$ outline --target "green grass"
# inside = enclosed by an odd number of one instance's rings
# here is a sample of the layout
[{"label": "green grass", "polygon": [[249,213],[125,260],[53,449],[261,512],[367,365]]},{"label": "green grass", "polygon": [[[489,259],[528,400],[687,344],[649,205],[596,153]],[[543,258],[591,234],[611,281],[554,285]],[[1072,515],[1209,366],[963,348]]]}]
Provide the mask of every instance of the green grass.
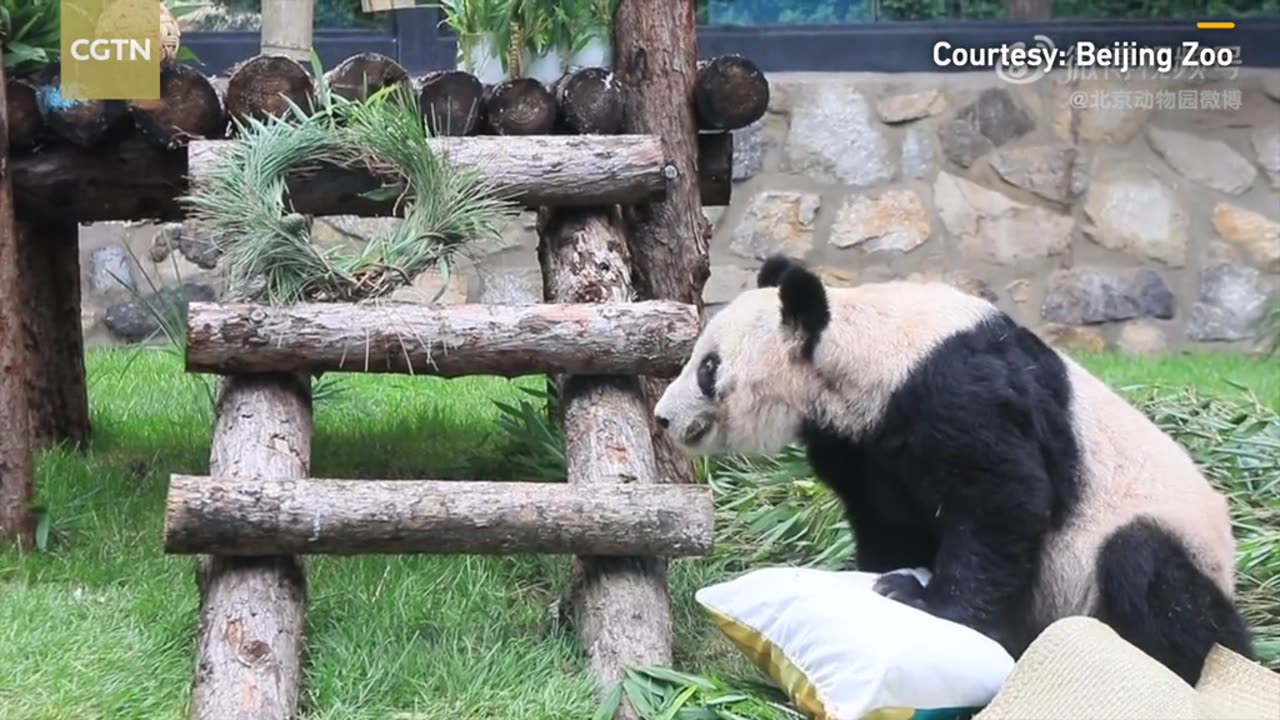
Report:
[{"label": "green grass", "polygon": [[[164,494],[169,473],[206,473],[212,416],[206,384],[182,373],[179,360],[164,352],[99,352],[88,356],[94,440],[86,454],[52,451],[39,459],[39,500],[49,511],[52,529],[48,552],[21,555],[11,550],[0,553],[0,718],[7,720],[183,718],[192,675],[196,601],[192,558],[163,556],[160,549]],[[554,623],[553,605],[568,574],[565,559],[546,557],[373,557],[310,559],[303,720],[541,718],[589,718],[597,705],[574,634]],[[333,395],[317,403],[312,473],[330,477],[386,477],[509,478],[522,450],[501,430],[495,401],[513,403],[523,396],[520,387],[540,387],[538,379],[442,379],[352,375],[337,377]],[[1085,357],[1085,363],[1119,386],[1137,382],[1238,392],[1231,383],[1246,385],[1266,404],[1280,409],[1280,374],[1275,363],[1204,355],[1151,360]],[[746,662],[722,640],[692,600],[693,591],[741,567],[741,560],[723,558],[672,563],[677,667],[701,673],[751,675]],[[1255,546],[1251,572],[1278,559]]]}]

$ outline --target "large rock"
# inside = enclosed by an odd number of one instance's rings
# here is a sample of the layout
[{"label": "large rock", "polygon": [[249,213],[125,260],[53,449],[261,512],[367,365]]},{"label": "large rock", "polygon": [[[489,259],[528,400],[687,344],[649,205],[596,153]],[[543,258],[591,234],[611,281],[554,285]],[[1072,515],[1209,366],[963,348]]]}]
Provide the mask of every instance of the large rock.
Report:
[{"label": "large rock", "polygon": [[887,96],[876,102],[876,110],[882,121],[888,124],[899,124],[939,114],[946,106],[945,97],[937,89]]},{"label": "large rock", "polygon": [[1105,165],[1092,179],[1083,207],[1085,222],[1083,228],[1085,235],[1101,246],[1138,257],[1162,262],[1172,267],[1185,266],[1190,220],[1179,197],[1148,169],[1138,164]]},{"label": "large rock", "polygon": [[1169,319],[1174,317],[1176,300],[1173,293],[1163,277],[1152,269],[1128,270],[1109,270],[1098,268],[1075,268],[1054,272],[1049,277],[1042,306],[1042,317],[1050,322],[1075,325],[1089,325],[1145,317]]},{"label": "large rock", "polygon": [[997,151],[990,158],[990,165],[1004,181],[1051,201],[1066,204],[1071,202],[1084,193],[1088,183],[1089,156],[1085,148],[1067,143],[1054,143],[1043,145],[1004,148]]},{"label": "large rock", "polygon": [[1280,222],[1256,212],[1242,208],[1226,202],[1219,202],[1214,209],[1212,219],[1214,228],[1222,238],[1244,249],[1254,263],[1267,272],[1280,273]]},{"label": "large rock", "polygon": [[128,254],[123,246],[117,245],[110,245],[94,251],[91,256],[90,288],[97,293],[105,293],[124,289],[131,290],[135,288],[135,284]]},{"label": "large rock", "polygon": [[1280,191],[1280,124],[1272,124],[1253,128],[1251,134],[1251,143],[1259,165],[1263,170],[1274,190]]},{"label": "large rock", "polygon": [[1224,193],[1238,195],[1243,193],[1251,187],[1257,175],[1257,170],[1251,163],[1221,140],[1200,138],[1188,133],[1149,126],[1146,135],[1153,150],[1181,175],[1193,181]]},{"label": "large rock", "polygon": [[117,303],[107,308],[102,322],[115,337],[126,342],[138,342],[146,339],[161,328],[152,313],[163,314],[166,318],[185,317],[186,305],[191,302],[211,302],[217,299],[215,290],[208,285],[196,283],[186,283],[176,288],[166,288],[147,296]]},{"label": "large rock", "polygon": [[215,269],[222,252],[211,238],[201,235],[196,235],[188,228],[183,227],[176,235],[179,250],[182,256],[198,267],[207,270]]},{"label": "large rock", "polygon": [[418,275],[409,285],[398,288],[389,295],[390,300],[398,302],[439,305],[464,303],[468,300],[469,277],[460,267],[454,266],[447,277],[437,268],[429,268]]},{"label": "large rock", "polygon": [[1056,348],[1069,352],[1100,353],[1106,349],[1106,340],[1097,328],[1077,326],[1055,323],[1048,323],[1033,331],[1045,342]]},{"label": "large rock", "polygon": [[153,263],[159,263],[168,259],[174,250],[178,248],[179,238],[182,231],[182,223],[166,223],[155,232],[148,250],[149,257]]},{"label": "large rock", "polygon": [[1158,324],[1149,320],[1135,320],[1123,324],[1116,336],[1116,347],[1121,354],[1132,356],[1149,356],[1162,354],[1169,348],[1164,329]]},{"label": "large rock", "polygon": [[895,251],[902,253],[910,252],[924,243],[929,237],[931,231],[928,213],[923,201],[915,191],[908,189],[892,189],[875,198],[862,195],[849,198],[837,213],[830,235],[830,244],[840,248],[858,247],[865,252]]},{"label": "large rock", "polygon": [[757,272],[735,265],[715,265],[710,268],[710,274],[703,288],[703,302],[709,304],[727,303],[743,291],[755,287]]},{"label": "large rock", "polygon": [[926,179],[931,177],[937,165],[937,151],[934,138],[935,133],[922,122],[910,126],[905,130],[902,141],[900,164],[902,177],[908,179]]},{"label": "large rock", "polygon": [[[1050,87],[1051,105],[1054,109],[1052,127],[1059,139],[1070,142],[1090,142],[1124,144],[1134,137],[1146,123],[1154,109],[1150,107],[1140,107],[1138,103],[1114,101],[1119,98],[1132,98],[1135,92],[1156,91],[1162,83],[1130,79],[1090,77],[1073,82],[1054,82]],[[1110,98],[1112,102],[1104,102],[1103,98]]]},{"label": "large rock", "polygon": [[1071,217],[1041,208],[1016,202],[1001,194],[945,172],[940,172],[934,186],[934,200],[938,215],[964,255],[970,259],[1007,265],[1062,254],[1069,245],[1073,222]]},{"label": "large rock", "polygon": [[868,100],[850,84],[835,82],[807,85],[794,89],[791,121],[784,154],[786,169],[799,174],[809,175],[826,174],[850,186],[868,187],[892,180],[897,173],[898,154],[886,134],[885,129]]},{"label": "large rock", "polygon": [[939,139],[945,156],[961,167],[970,167],[977,159],[991,150],[1029,133],[1035,128],[1035,121],[1013,98],[1005,88],[990,88],[983,91],[975,101],[960,109],[949,121],[942,124],[939,129]]},{"label": "large rock", "polygon": [[507,305],[521,305],[538,304],[543,302],[543,289],[540,271],[528,269],[522,270],[491,271],[482,275],[482,290],[477,301],[484,304]]},{"label": "large rock", "polygon": [[1272,71],[1263,76],[1262,81],[1262,87],[1265,95],[1275,101],[1280,102],[1280,73]]},{"label": "large rock", "polygon": [[764,130],[767,117],[762,117],[745,127],[732,131],[733,140],[732,181],[742,181],[753,177],[760,172],[763,166],[767,143]]},{"label": "large rock", "polygon": [[743,217],[733,232],[730,246],[730,250],[741,257],[760,260],[774,253],[781,252],[793,257],[803,257],[812,249],[815,220],[821,202],[819,194],[809,193],[768,191],[759,193],[752,198]]},{"label": "large rock", "polygon": [[999,296],[987,281],[963,269],[943,271],[928,271],[911,273],[904,279],[914,282],[938,282],[950,285],[964,292],[994,303],[998,301]]},{"label": "large rock", "polygon": [[1252,339],[1256,335],[1257,325],[1265,313],[1270,289],[1265,279],[1257,269],[1234,263],[1219,263],[1200,272],[1200,288],[1198,298],[1191,309],[1186,330],[1188,339],[1200,342],[1234,342]]}]

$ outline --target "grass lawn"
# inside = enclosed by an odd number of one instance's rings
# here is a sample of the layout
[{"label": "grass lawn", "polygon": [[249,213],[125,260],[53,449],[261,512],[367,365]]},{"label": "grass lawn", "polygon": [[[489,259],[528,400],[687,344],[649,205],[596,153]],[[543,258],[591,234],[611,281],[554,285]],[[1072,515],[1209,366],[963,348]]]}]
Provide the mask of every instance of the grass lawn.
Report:
[{"label": "grass lawn", "polygon": [[[94,440],[87,454],[49,452],[39,462],[39,499],[53,519],[50,546],[46,553],[0,552],[0,718],[7,720],[183,718],[191,680],[196,602],[192,558],[161,555],[160,540],[166,479],[170,473],[207,473],[211,412],[206,384],[182,373],[179,360],[164,352],[98,352],[88,356]],[[573,635],[553,625],[551,609],[568,572],[564,558],[376,557],[312,558],[303,705],[305,720],[518,718],[522,720],[590,718],[596,699]],[[313,474],[330,477],[434,477],[496,479],[510,477],[516,448],[500,428],[494,400],[513,402],[537,381],[482,378],[447,380],[390,376],[342,376],[337,395],[317,402]],[[1113,384],[1155,383],[1237,393],[1234,382],[1248,387],[1266,404],[1280,409],[1280,375],[1276,365],[1223,356],[1181,356],[1158,360],[1127,360],[1103,356],[1083,360]],[[727,575],[739,561],[726,557],[672,563],[677,665],[689,671],[745,674],[749,667],[718,635],[691,599],[695,589]]]}]

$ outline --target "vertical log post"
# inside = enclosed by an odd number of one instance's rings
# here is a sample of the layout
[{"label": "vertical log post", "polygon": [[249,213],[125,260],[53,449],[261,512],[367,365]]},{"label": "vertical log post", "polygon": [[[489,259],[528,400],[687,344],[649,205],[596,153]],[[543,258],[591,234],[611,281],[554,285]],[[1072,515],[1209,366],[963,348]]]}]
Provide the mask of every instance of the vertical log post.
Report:
[{"label": "vertical log post", "polygon": [[[668,665],[672,662],[672,624],[665,558],[643,557],[575,557],[564,607],[578,628],[592,670],[606,695],[623,679],[627,666]],[[649,429],[650,410],[635,376],[560,376],[553,378],[565,439],[568,482],[572,484],[660,482]],[[551,303],[624,302],[631,300],[630,259],[617,211],[612,208],[540,210],[538,252],[544,279],[544,300]],[[616,717],[631,720],[639,716],[625,703]]]},{"label": "vertical log post", "polygon": [[16,226],[24,309],[23,314],[24,338],[31,362],[28,380],[29,422],[34,452],[63,443],[82,449],[91,437],[81,314],[81,291],[78,224],[74,223],[38,223],[18,222]]},{"label": "vertical log post", "polygon": [[3,52],[0,50],[0,545],[12,542],[29,548],[34,542],[35,523],[30,508],[34,495],[33,453],[29,428],[27,384],[30,360],[23,337],[22,315],[24,311],[22,299],[20,262],[14,216],[12,181],[8,163],[9,148],[6,88],[3,67]]},{"label": "vertical log post", "polygon": [[[623,133],[654,134],[661,139],[666,155],[676,172],[662,201],[626,208],[626,222],[635,286],[639,299],[670,299],[702,307],[702,291],[709,274],[710,227],[702,215],[697,166],[697,134],[692,97],[697,76],[694,0],[671,0],[654,4],[645,0],[620,0],[614,25],[615,71],[621,76],[624,112]],[[674,482],[693,482],[692,463],[650,419],[659,476]],[[642,383],[651,409],[668,382],[646,377]]]},{"label": "vertical log post", "polygon": [[313,45],[313,28],[314,0],[263,0],[261,6],[260,54],[265,55],[283,55],[308,66]]},{"label": "vertical log post", "polygon": [[[201,596],[195,674],[191,707],[193,720],[293,720],[300,692],[306,588],[304,569],[300,559],[289,556],[251,557],[202,556],[198,559],[197,582]],[[210,474],[225,480],[250,479],[265,477],[306,478],[310,472],[312,413],[309,379],[292,375],[226,376],[219,390],[210,461]]]}]

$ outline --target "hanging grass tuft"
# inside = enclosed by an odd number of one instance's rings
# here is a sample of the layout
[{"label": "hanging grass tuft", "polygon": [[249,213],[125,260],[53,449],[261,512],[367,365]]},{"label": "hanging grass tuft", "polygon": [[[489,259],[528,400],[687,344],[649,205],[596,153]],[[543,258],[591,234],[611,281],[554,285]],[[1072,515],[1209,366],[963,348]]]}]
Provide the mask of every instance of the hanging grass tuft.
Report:
[{"label": "hanging grass tuft", "polygon": [[[382,297],[409,283],[423,271],[436,266],[444,273],[465,243],[499,239],[503,228],[519,208],[504,198],[476,170],[452,168],[434,148],[416,96],[405,83],[384,88],[363,101],[354,101],[320,90],[320,111],[310,115],[295,107],[284,117],[237,121],[237,141],[194,192],[184,198],[194,230],[210,238],[222,253],[222,264],[231,296],[274,304],[305,302],[355,302]],[[304,179],[323,167],[364,168],[384,182],[368,196],[395,201],[395,212],[403,219],[387,236],[374,238],[358,251],[320,247],[311,240],[311,218],[295,212],[289,204],[285,178]]]}]

